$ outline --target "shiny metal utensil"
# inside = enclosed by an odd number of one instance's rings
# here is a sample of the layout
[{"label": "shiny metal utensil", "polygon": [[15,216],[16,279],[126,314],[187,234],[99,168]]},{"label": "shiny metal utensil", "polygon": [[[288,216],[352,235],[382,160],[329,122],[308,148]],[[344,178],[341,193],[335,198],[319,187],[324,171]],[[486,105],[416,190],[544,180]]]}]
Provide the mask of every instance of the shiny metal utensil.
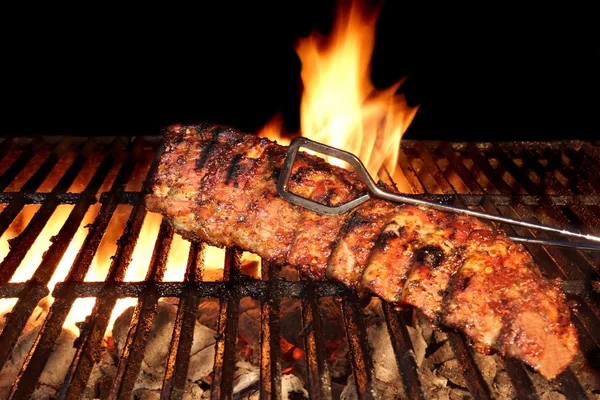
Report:
[{"label": "shiny metal utensil", "polygon": [[[517,242],[600,251],[600,237],[595,236],[575,231],[488,213],[455,206],[447,205],[387,191],[378,186],[358,157],[351,153],[302,137],[298,137],[293,139],[288,149],[277,184],[277,190],[279,195],[289,202],[306,208],[321,214],[330,215],[338,215],[350,211],[371,198],[378,198],[393,202],[425,206],[452,213],[461,213],[479,218],[537,230],[544,231],[584,240],[587,242],[572,242],[564,240],[557,240],[518,236],[508,236],[513,240]],[[354,169],[365,184],[369,192],[357,198],[337,206],[328,206],[292,193],[287,190],[287,185],[297,153],[300,148],[305,148],[315,152],[336,158],[346,162]]]}]

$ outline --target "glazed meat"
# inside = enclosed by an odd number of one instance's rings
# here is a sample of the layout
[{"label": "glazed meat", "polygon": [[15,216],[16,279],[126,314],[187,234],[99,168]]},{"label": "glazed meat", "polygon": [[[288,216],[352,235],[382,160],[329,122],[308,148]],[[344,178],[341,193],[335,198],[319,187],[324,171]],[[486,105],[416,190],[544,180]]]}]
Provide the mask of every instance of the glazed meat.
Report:
[{"label": "glazed meat", "polygon": [[[268,140],[211,124],[192,126],[171,126],[165,133],[163,152],[151,192],[145,199],[148,210],[163,214],[179,233],[188,239],[202,241],[215,246],[230,246],[253,252],[272,263],[293,265],[311,279],[334,279],[362,293],[370,292],[389,302],[416,307],[435,322],[456,328],[464,332],[480,352],[492,350],[522,360],[550,379],[565,369],[578,350],[576,331],[570,321],[570,311],[556,281],[548,281],[542,276],[524,247],[509,240],[504,234],[469,216],[445,213],[428,208],[394,204],[379,200],[370,200],[352,211],[338,216],[325,216],[289,203],[277,195],[276,184],[287,149]],[[365,187],[354,172],[329,165],[322,158],[299,152],[291,173],[287,190],[320,203],[335,206],[346,202],[365,192]]]}]

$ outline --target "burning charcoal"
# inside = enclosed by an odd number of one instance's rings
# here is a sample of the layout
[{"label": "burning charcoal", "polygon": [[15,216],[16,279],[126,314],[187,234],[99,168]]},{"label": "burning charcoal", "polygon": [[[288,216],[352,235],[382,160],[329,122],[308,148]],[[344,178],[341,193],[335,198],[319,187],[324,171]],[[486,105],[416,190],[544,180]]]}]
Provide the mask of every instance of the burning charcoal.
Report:
[{"label": "burning charcoal", "polygon": [[117,369],[115,359],[111,352],[115,350],[111,348],[111,351],[104,351],[99,363],[93,367],[87,386],[82,397],[86,400],[90,400],[98,398],[104,398],[108,397],[112,384],[113,379],[116,374]]},{"label": "burning charcoal", "polygon": [[188,382],[185,392],[183,395],[183,400],[200,400],[202,399],[205,392],[200,386],[192,382]]},{"label": "burning charcoal", "polygon": [[156,391],[145,391],[139,395],[138,396],[135,392],[134,394],[134,398],[138,400],[159,400],[160,398],[160,392]]},{"label": "burning charcoal", "polygon": [[424,359],[427,347],[427,343],[424,338],[421,331],[417,329],[407,325],[407,328],[413,347],[415,355],[415,359],[417,364],[417,366],[421,366]]},{"label": "burning charcoal", "polygon": [[450,395],[453,389],[449,383],[448,379],[443,376],[438,376],[438,371],[431,371],[426,364],[418,370],[419,377],[422,384],[422,389],[426,398],[431,399],[441,399],[448,400],[450,399]]},{"label": "burning charcoal", "polygon": [[442,400],[449,400],[450,398],[450,393],[452,389],[448,387],[438,387],[434,386],[430,388],[428,389],[430,390],[425,390],[425,398],[429,399]]},{"label": "burning charcoal", "polygon": [[197,381],[211,373],[213,368],[215,348],[215,331],[212,330],[198,323],[197,322],[194,331],[194,337],[191,350],[191,356],[188,371],[188,380]]},{"label": "burning charcoal", "polygon": [[436,349],[427,359],[427,363],[431,366],[441,364],[447,361],[455,358],[454,352],[449,342],[450,341],[444,341],[441,346]]},{"label": "burning charcoal", "polygon": [[485,355],[478,353],[474,353],[474,357],[477,364],[485,381],[486,381],[488,385],[492,384],[496,375],[497,369],[496,363],[495,356],[491,355]]},{"label": "burning charcoal", "polygon": [[376,378],[386,383],[400,380],[399,374],[393,349],[387,328],[384,324],[380,324],[367,327],[367,331],[369,342],[372,348],[372,354]]},{"label": "burning charcoal", "polygon": [[291,374],[287,374],[282,376],[281,384],[282,390],[282,400],[298,399],[308,399],[308,393],[304,386],[302,382],[296,375]]},{"label": "burning charcoal", "polygon": [[452,359],[447,361],[443,363],[439,370],[440,374],[445,377],[454,384],[463,388],[467,388],[466,380],[456,359]]},{"label": "burning charcoal", "polygon": [[[374,374],[375,378],[374,385],[375,391],[380,399],[393,399],[404,398],[404,390],[397,367],[396,361],[391,342],[386,326],[382,321],[368,325],[367,330],[368,339],[372,349],[372,355],[374,366]],[[340,398],[344,400],[356,399],[357,397],[354,379],[353,375],[350,375],[346,388],[343,390]]]},{"label": "burning charcoal", "polygon": [[[422,338],[426,344],[430,343],[434,331],[437,331],[431,321],[422,313],[415,309],[413,309],[413,315],[412,322],[413,320],[413,325]],[[414,339],[413,341],[413,347],[414,345]]]},{"label": "burning charcoal", "polygon": [[440,343],[444,342],[448,340],[448,337],[446,333],[442,331],[438,330],[434,330],[432,335],[433,339],[436,343]]},{"label": "burning charcoal", "polygon": [[[177,311],[174,306],[162,301],[158,303],[157,312],[148,338],[141,372],[135,386],[135,390],[140,396],[147,391],[155,391],[160,390],[164,374]],[[194,338],[191,351],[191,357],[188,372],[188,380],[195,381],[210,374],[212,370],[214,357],[214,331],[197,322],[194,331]],[[134,308],[130,307],[121,314],[115,322],[113,330],[113,338],[117,353],[121,354],[128,334],[130,321]]]},{"label": "burning charcoal", "polygon": [[452,388],[449,393],[449,399],[452,400],[461,400],[472,399],[472,396],[468,393],[470,392],[460,389],[456,388]]},{"label": "burning charcoal", "polygon": [[[256,366],[250,363],[243,361],[237,362],[234,374],[233,391],[234,398],[246,400],[258,400],[260,396],[259,391],[260,369]],[[308,393],[305,389],[300,379],[291,374],[282,375],[281,385],[282,393],[281,400],[287,400],[300,398],[294,396],[302,396],[308,399]],[[202,399],[206,399],[210,398],[210,391],[207,391],[202,394]],[[189,399],[196,399],[191,397]]]},{"label": "burning charcoal", "polygon": [[332,379],[341,378],[346,378],[351,372],[351,368],[348,344],[346,340],[341,340],[339,345],[337,349],[332,353],[328,360],[328,365],[330,374]]},{"label": "burning charcoal", "polygon": [[[76,338],[75,334],[67,330],[63,330],[55,345],[52,353],[43,371],[39,380],[38,390],[32,395],[32,399],[53,397],[56,392],[62,383],[72,360],[75,354],[73,343]],[[41,325],[39,325],[21,337],[14,348],[10,358],[0,373],[0,398],[5,398],[14,383],[16,376],[41,328]]]},{"label": "burning charcoal", "polygon": [[598,373],[598,369],[590,365],[583,356],[577,355],[571,365],[571,369],[577,374],[579,380],[586,391],[587,391],[590,398],[596,398],[600,400],[600,373]]},{"label": "burning charcoal", "polygon": [[366,318],[375,317],[380,319],[384,319],[384,315],[382,305],[381,299],[377,297],[371,297],[368,304],[361,310]]},{"label": "burning charcoal", "polygon": [[566,400],[567,398],[563,395],[561,393],[554,391],[550,391],[552,392],[547,392],[543,393],[540,397],[541,400]]},{"label": "burning charcoal", "polygon": [[261,313],[260,302],[248,297],[240,299],[239,312],[238,333],[250,347],[256,347],[260,341],[261,317]]},{"label": "burning charcoal", "polygon": [[419,368],[418,372],[424,387],[430,390],[436,390],[439,388],[446,388],[448,383],[448,379],[443,377],[438,376],[428,368]]},{"label": "burning charcoal", "polygon": [[499,371],[496,375],[494,382],[491,387],[496,391],[498,398],[505,399],[511,399],[516,397],[516,393],[509,376],[506,371]]},{"label": "burning charcoal", "polygon": [[259,386],[257,384],[260,378],[260,369],[257,367],[247,362],[241,362],[236,363],[236,370],[234,375],[233,392],[235,394],[240,394],[246,391],[250,388],[255,388]]},{"label": "burning charcoal", "polygon": [[208,299],[201,302],[197,311],[196,318],[199,323],[211,329],[216,331],[219,312],[219,303],[218,299]]},{"label": "burning charcoal", "polygon": [[[377,400],[403,400],[407,399],[403,388],[399,381],[387,383],[377,379],[373,383],[373,390],[377,395]],[[340,400],[354,400],[358,399],[354,377],[355,376],[351,375],[347,385],[341,393]]]}]

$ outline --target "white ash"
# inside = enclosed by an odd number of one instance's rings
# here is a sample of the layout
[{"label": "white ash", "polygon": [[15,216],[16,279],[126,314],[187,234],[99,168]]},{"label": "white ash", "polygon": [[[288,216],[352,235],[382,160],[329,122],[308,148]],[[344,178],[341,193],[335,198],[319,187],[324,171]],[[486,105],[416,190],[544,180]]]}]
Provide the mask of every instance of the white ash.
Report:
[{"label": "white ash", "polygon": [[260,378],[260,372],[259,368],[247,362],[239,362],[236,364],[236,368],[234,376],[233,391],[234,394],[242,392],[258,382]]},{"label": "white ash", "polygon": [[[114,351],[104,351],[101,358],[100,362],[93,367],[85,389],[81,399],[90,400],[100,398],[105,398],[111,388],[113,379],[117,372],[116,357]],[[103,347],[106,349],[106,345]]]},{"label": "white ash", "polygon": [[[403,400],[407,399],[404,391],[401,385],[397,385],[393,383],[386,383],[377,379],[372,384],[373,398],[380,400]],[[340,396],[340,400],[357,400],[358,396],[354,378],[355,376],[351,375],[346,386],[343,390]]]},{"label": "white ash", "polygon": [[424,360],[426,351],[428,346],[419,327],[415,328],[407,325],[407,330],[411,341],[417,366],[420,367]]},{"label": "white ash", "polygon": [[[369,318],[369,324],[367,327],[367,334],[372,353],[371,354],[374,366],[373,374],[374,376],[373,389],[376,394],[378,399],[404,399],[404,388],[399,373],[390,337],[385,324],[381,318]],[[346,386],[341,393],[340,400],[352,400],[357,398],[356,387],[354,377],[351,373]],[[373,310],[378,309],[375,306]]]},{"label": "white ash", "polygon": [[475,361],[477,364],[482,376],[486,382],[488,386],[491,386],[497,373],[497,355],[485,355],[475,352],[473,353]]},{"label": "white ash", "polygon": [[[165,372],[177,310],[174,306],[166,302],[160,301],[157,307],[157,311],[147,341],[140,373],[133,390],[139,391],[139,389],[152,390],[160,390]],[[188,371],[188,380],[196,381],[210,374],[213,368],[214,357],[215,331],[199,323],[195,324],[190,363]],[[116,319],[113,329],[113,339],[117,354],[121,355],[128,335],[130,322],[135,308],[131,307],[126,310]]]},{"label": "white ash", "polygon": [[[244,361],[238,361],[234,372],[233,395],[241,400],[258,400],[260,397],[259,389],[260,385],[260,370],[258,366]],[[286,374],[281,377],[281,396],[282,400],[289,400],[293,397],[295,399],[303,398],[308,399],[308,393],[304,387],[303,383],[296,375],[290,374]],[[190,397],[189,400],[193,400],[200,399],[204,400],[210,398],[210,390],[206,390],[199,398],[195,398]]]},{"label": "white ash", "polygon": [[375,378],[387,383],[400,380],[400,378],[396,361],[393,349],[386,325],[382,323],[376,325],[372,325],[367,328],[368,339],[372,350],[372,357],[374,365],[374,374]]},{"label": "white ash", "polygon": [[[33,399],[42,399],[53,398],[63,382],[68,369],[75,354],[75,350],[73,344],[76,337],[73,333],[67,330],[62,330],[51,355],[40,377],[36,390],[32,396]],[[28,325],[29,330],[21,336],[13,350],[9,359],[0,373],[0,398],[6,398],[35,340],[41,328],[41,321],[39,326],[31,328]]]},{"label": "white ash", "polygon": [[455,358],[455,355],[449,341],[446,340],[442,342],[441,346],[436,349],[427,359],[427,365],[431,368],[438,365]]}]

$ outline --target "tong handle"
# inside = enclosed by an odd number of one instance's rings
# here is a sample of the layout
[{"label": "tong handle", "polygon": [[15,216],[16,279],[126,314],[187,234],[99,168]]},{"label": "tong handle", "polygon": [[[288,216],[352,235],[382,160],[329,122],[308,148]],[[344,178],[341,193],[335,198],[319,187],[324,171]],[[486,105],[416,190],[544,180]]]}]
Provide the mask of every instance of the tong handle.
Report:
[{"label": "tong handle", "polygon": [[[600,237],[569,230],[484,212],[461,207],[447,205],[387,191],[378,186],[368,172],[366,168],[359,158],[351,153],[313,141],[304,137],[296,137],[291,141],[277,184],[277,190],[279,195],[291,203],[305,207],[321,214],[330,215],[338,215],[351,210],[373,197],[393,202],[425,206],[446,212],[455,213],[461,213],[482,219],[518,226],[531,229],[549,232],[576,238],[595,243],[578,243],[519,237],[522,242],[556,245],[566,247],[574,247],[591,250],[600,250]],[[328,206],[292,193],[287,190],[287,184],[298,151],[301,147],[345,161],[354,169],[367,187],[368,193],[346,203],[336,206]]]}]

